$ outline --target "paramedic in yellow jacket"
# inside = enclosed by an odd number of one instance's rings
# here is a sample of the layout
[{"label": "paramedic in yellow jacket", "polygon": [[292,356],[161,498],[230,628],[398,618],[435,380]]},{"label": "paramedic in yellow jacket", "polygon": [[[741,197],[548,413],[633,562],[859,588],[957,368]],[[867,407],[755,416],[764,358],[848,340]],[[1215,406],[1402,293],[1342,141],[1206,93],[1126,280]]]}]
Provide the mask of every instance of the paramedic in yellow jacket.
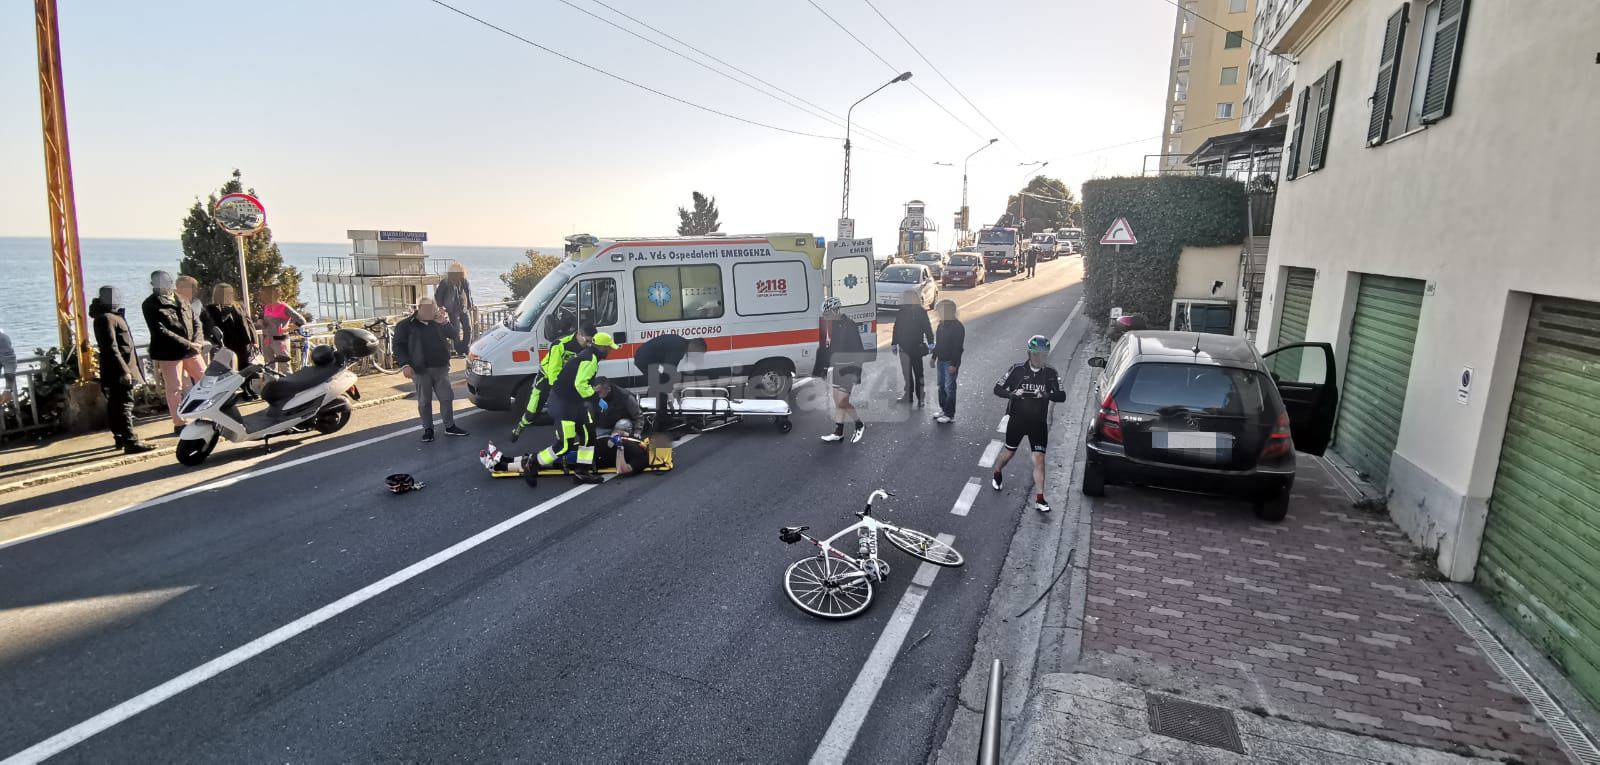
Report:
[{"label": "paramedic in yellow jacket", "polygon": [[537,454],[540,467],[549,467],[564,459],[569,451],[576,450],[576,461],[580,472],[591,474],[594,461],[593,425],[591,411],[598,397],[592,382],[598,371],[598,362],[618,346],[609,334],[601,332],[594,335],[590,345],[569,359],[551,386],[550,412],[556,427],[556,442]]},{"label": "paramedic in yellow jacket", "polygon": [[523,431],[546,402],[553,383],[561,374],[567,361],[586,347],[595,333],[595,327],[586,321],[577,331],[562,337],[553,344],[540,363],[541,372],[530,392],[525,412],[521,417],[511,433],[511,442],[517,441]]}]

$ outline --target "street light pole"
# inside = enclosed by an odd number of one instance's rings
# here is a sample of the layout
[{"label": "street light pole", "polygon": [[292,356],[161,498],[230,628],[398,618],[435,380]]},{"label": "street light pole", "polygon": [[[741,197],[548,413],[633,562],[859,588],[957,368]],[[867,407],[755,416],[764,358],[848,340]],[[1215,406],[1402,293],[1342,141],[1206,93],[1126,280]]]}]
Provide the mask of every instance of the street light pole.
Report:
[{"label": "street light pole", "polygon": [[962,222],[961,239],[965,240],[965,234],[969,231],[968,208],[968,162],[973,156],[996,143],[999,139],[993,138],[985,144],[967,156],[963,162],[963,175],[961,205]]},{"label": "street light pole", "polygon": [[1038,168],[1026,174],[1024,180],[1024,188],[1019,191],[1019,203],[1018,228],[1022,233],[1026,233],[1025,229],[1026,225],[1025,205],[1027,196],[1027,182],[1031,177],[1040,173],[1048,166],[1049,161],[1037,161],[1026,163],[1019,163],[1020,166],[1033,167]]},{"label": "street light pole", "polygon": [[902,73],[854,102],[847,111],[846,134],[844,145],[843,187],[841,213],[840,217],[841,223],[849,217],[850,167],[851,143],[851,119],[853,115],[853,109],[862,102],[891,85],[908,80],[913,76],[910,71]]}]

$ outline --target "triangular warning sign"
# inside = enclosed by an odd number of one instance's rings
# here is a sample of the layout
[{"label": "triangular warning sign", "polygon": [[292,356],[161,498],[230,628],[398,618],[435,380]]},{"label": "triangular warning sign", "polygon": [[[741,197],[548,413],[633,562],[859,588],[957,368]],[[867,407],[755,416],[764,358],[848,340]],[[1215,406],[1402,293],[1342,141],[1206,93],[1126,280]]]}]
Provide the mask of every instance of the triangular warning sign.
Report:
[{"label": "triangular warning sign", "polygon": [[1138,241],[1126,219],[1122,217],[1118,217],[1105,233],[1099,243],[1103,245],[1136,245]]}]

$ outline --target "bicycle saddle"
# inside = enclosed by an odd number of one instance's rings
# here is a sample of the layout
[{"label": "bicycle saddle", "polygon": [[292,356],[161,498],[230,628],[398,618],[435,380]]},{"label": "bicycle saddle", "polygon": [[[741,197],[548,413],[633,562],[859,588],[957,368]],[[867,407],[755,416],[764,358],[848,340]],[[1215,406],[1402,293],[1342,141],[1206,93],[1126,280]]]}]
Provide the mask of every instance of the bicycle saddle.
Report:
[{"label": "bicycle saddle", "polygon": [[788,544],[792,544],[796,542],[800,541],[802,533],[811,527],[803,525],[802,526],[786,527],[781,528],[779,534],[781,540]]}]

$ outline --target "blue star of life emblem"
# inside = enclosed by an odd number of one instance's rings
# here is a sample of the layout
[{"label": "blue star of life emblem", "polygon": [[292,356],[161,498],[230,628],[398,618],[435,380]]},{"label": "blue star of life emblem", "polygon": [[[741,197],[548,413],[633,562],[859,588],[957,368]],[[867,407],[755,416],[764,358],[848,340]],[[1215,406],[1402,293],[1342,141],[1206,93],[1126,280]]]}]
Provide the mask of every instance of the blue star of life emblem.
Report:
[{"label": "blue star of life emblem", "polygon": [[669,287],[663,282],[658,281],[651,284],[647,291],[647,298],[651,303],[657,307],[662,307],[671,301],[671,292]]},{"label": "blue star of life emblem", "polygon": [[859,280],[857,276],[851,274],[845,276],[843,280],[844,286],[849,289],[854,289],[859,284]]}]

